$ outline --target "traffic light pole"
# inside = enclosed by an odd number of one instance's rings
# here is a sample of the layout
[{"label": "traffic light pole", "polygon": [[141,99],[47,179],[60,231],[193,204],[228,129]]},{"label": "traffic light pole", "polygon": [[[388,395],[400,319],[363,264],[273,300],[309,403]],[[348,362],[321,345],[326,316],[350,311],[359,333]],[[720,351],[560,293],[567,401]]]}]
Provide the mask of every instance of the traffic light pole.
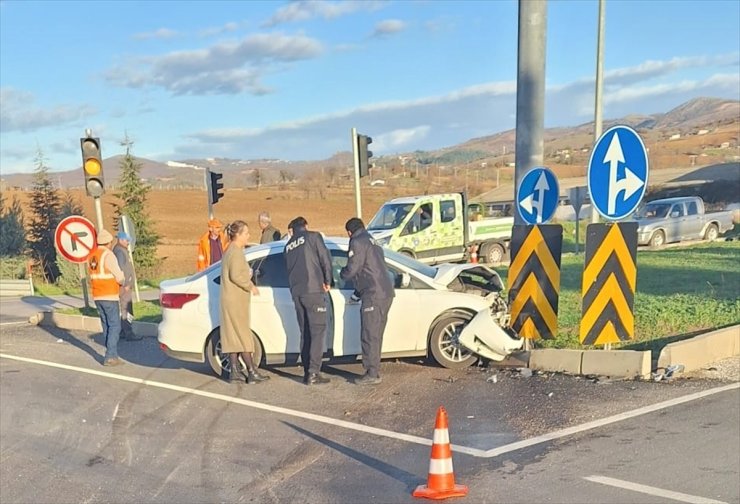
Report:
[{"label": "traffic light pole", "polygon": [[98,233],[104,228],[104,224],[102,210],[101,197],[94,197],[94,203],[96,215],[96,222]]},{"label": "traffic light pole", "polygon": [[210,170],[209,168],[205,168],[204,172],[206,189],[208,201],[208,218],[210,222],[214,217],[213,210],[213,206],[211,192],[211,183]]},{"label": "traffic light pole", "polygon": [[357,132],[356,128],[351,128],[351,139],[353,148],[354,166],[355,191],[356,209],[356,217],[362,219],[361,199],[360,184],[360,166],[358,145],[357,138]]}]

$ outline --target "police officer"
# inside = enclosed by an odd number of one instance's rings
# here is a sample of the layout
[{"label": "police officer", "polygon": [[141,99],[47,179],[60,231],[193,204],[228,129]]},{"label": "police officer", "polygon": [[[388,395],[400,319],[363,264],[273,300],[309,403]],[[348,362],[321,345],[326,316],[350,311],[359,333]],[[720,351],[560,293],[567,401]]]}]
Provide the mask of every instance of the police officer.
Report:
[{"label": "police officer", "polygon": [[354,382],[359,385],[375,385],[381,383],[379,372],[382,341],[389,311],[395,292],[385,263],[383,251],[367,231],[362,220],[358,218],[351,218],[345,223],[345,228],[350,238],[348,260],[347,264],[340,272],[341,279],[354,281],[355,293],[361,301],[361,337],[362,359],[365,375]]},{"label": "police officer", "polygon": [[301,335],[301,358],[304,369],[304,382],[308,385],[329,383],[329,379],[320,373],[327,322],[327,307],[325,293],[329,291],[332,279],[331,257],[320,233],[308,231],[306,218],[297,217],[288,225],[293,233],[284,250],[290,288],[294,303]]}]

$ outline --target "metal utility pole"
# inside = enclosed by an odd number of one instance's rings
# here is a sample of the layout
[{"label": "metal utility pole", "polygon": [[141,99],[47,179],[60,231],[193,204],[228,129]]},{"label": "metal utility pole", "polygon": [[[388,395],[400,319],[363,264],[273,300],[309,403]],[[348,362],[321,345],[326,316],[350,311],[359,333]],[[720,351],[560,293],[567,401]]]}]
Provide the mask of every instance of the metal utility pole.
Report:
[{"label": "metal utility pole", "polygon": [[[603,82],[603,64],[604,42],[605,10],[605,0],[599,0],[598,19],[597,47],[596,68],[595,95],[594,146],[603,133],[603,108],[602,104]],[[599,223],[599,215],[593,202],[593,197],[591,197],[591,223]]]},{"label": "metal utility pole", "polygon": [[354,168],[356,213],[357,218],[362,219],[361,198],[360,185],[360,167],[359,152],[357,138],[357,132],[356,128],[351,128],[351,140],[353,148]]},{"label": "metal utility pole", "polygon": [[[529,169],[543,164],[544,138],[543,132],[544,128],[545,70],[547,0],[519,0],[517,92],[515,172],[514,200],[518,197],[516,193],[520,180]],[[519,213],[515,212],[515,224],[525,224]]]}]

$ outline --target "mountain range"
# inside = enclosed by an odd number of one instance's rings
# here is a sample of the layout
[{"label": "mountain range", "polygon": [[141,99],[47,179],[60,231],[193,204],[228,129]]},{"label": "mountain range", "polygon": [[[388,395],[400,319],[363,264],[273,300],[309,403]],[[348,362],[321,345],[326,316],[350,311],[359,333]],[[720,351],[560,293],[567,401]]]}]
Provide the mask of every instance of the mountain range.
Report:
[{"label": "mountain range", "polygon": [[[265,180],[276,181],[282,171],[283,178],[290,179],[305,172],[318,169],[347,170],[352,164],[352,152],[339,152],[327,160],[294,162],[266,159],[244,160],[220,158],[188,159],[163,163],[144,158],[135,158],[142,165],[141,176],[156,188],[203,187],[205,167],[224,174],[224,184],[230,187],[247,187],[255,184],[255,170],[259,170]],[[740,101],[714,98],[695,98],[667,112],[649,115],[636,114],[616,119],[605,120],[603,126],[604,131],[613,125],[624,124],[634,127],[642,135],[666,139],[676,135],[694,134],[702,130],[710,131],[719,126],[740,122]],[[450,165],[481,162],[481,166],[495,158],[508,154],[512,162],[517,132],[513,129],[431,151],[419,151],[374,158],[376,163],[400,159],[411,159],[421,164],[433,163]],[[587,150],[593,142],[593,121],[578,126],[549,128],[545,130],[545,155],[567,146]],[[51,174],[61,188],[81,187],[83,183],[81,167],[72,170],[57,172]],[[122,155],[117,155],[104,159],[104,172],[107,187],[115,184],[120,176]],[[4,187],[30,188],[32,182],[32,174],[25,173],[3,174],[2,181]]]}]

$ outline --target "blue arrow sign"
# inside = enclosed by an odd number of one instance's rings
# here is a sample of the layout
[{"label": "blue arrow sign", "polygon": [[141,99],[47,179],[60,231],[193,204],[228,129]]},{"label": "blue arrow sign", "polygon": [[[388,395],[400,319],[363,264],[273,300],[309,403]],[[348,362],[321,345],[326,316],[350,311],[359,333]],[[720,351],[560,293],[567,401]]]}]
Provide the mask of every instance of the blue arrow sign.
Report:
[{"label": "blue arrow sign", "polygon": [[642,199],[647,188],[649,165],[645,146],[636,131],[627,126],[614,126],[605,132],[599,139],[594,147],[588,166],[588,186],[592,204],[603,217],[610,220],[619,220],[632,214]]},{"label": "blue arrow sign", "polygon": [[559,197],[559,186],[556,177],[552,171],[545,167],[535,167],[528,171],[521,180],[517,192],[517,208],[523,220],[528,224],[544,224],[552,218],[558,205]]}]

